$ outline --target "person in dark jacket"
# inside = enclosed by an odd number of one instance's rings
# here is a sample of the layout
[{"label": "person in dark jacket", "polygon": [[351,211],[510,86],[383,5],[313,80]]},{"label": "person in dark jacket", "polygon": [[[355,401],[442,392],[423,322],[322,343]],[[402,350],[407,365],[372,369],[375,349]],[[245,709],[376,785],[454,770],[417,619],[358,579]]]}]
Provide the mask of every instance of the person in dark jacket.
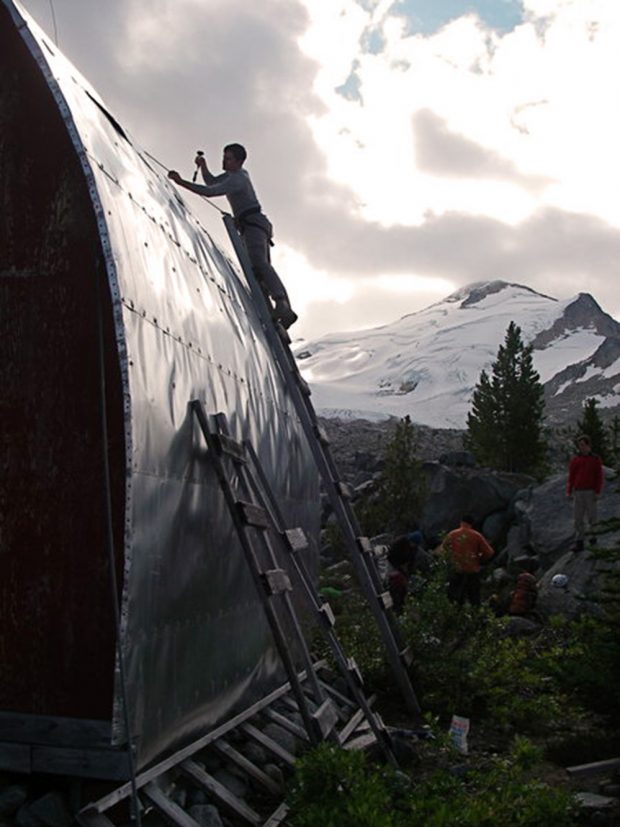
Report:
[{"label": "person in dark jacket", "polygon": [[421,532],[417,530],[398,537],[390,545],[387,556],[389,567],[387,578],[389,591],[392,598],[394,610],[397,615],[402,613],[409,588],[409,580],[413,570],[418,565],[423,569],[424,563],[421,545],[423,540]]},{"label": "person in dark jacket", "polygon": [[[574,504],[574,516],[575,542],[572,550],[579,552],[584,550],[586,520],[591,531],[597,519],[597,500],[602,490],[604,476],[601,458],[591,452],[591,445],[590,438],[585,435],[580,435],[577,440],[578,453],[572,458],[569,467],[567,490],[567,496],[573,498]],[[595,542],[595,538],[591,538],[591,542]]]}]

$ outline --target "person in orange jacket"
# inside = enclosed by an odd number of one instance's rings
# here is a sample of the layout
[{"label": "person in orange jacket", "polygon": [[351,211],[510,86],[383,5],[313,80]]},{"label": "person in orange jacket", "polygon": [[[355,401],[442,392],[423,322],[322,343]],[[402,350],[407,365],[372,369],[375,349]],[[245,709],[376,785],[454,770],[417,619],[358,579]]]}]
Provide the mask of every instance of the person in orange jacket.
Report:
[{"label": "person in orange jacket", "polygon": [[473,518],[469,515],[463,515],[459,528],[449,532],[443,543],[443,548],[452,564],[453,568],[448,580],[448,598],[462,606],[466,599],[474,606],[480,606],[480,581],[481,563],[489,559],[494,555],[494,551],[482,534],[473,528]]},{"label": "person in orange jacket", "polygon": [[[584,551],[585,529],[585,522],[587,521],[591,530],[597,519],[597,500],[601,492],[604,478],[602,461],[598,455],[591,453],[591,442],[589,437],[585,435],[580,435],[577,440],[578,453],[570,460],[567,489],[567,496],[574,498],[574,524],[576,540],[572,550],[576,552]],[[596,538],[592,538],[591,542],[595,542]]]}]

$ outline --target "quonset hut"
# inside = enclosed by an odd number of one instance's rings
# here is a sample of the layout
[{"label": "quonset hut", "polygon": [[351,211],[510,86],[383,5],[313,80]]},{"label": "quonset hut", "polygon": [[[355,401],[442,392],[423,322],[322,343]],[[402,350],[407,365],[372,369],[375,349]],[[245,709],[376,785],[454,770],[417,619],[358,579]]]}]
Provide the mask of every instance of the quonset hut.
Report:
[{"label": "quonset hut", "polygon": [[[126,742],[121,700],[124,689],[138,768],[225,718],[234,709],[267,693],[282,677],[274,646],[217,481],[204,458],[204,443],[187,403],[198,398],[208,413],[225,412],[233,437],[251,441],[290,526],[302,526],[311,541],[309,564],[315,559],[319,516],[318,478],[302,431],[266,341],[245,282],[184,205],[178,195],[105,108],[96,93],[16,3],[3,0],[0,4],[0,343],[0,465],[0,768],[34,771],[69,765],[79,750],[115,767]],[[119,680],[114,600],[120,608],[120,645],[127,675]],[[111,587],[111,546],[118,587],[116,598]]]}]

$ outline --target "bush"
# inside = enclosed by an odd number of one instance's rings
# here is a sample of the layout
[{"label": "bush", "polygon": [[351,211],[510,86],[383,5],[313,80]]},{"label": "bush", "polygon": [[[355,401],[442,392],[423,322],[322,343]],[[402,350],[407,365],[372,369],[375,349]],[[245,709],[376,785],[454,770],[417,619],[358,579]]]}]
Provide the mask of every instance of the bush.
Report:
[{"label": "bush", "polygon": [[[568,629],[545,628],[534,638],[513,638],[507,636],[506,629],[509,619],[496,617],[486,608],[459,607],[449,601],[446,594],[447,564],[443,561],[437,561],[428,577],[409,598],[399,622],[403,636],[413,653],[412,679],[420,702],[425,710],[438,714],[447,722],[453,713],[486,722],[507,732],[517,728],[524,733],[549,731],[575,723],[580,717],[581,711],[562,689],[563,675],[561,664],[566,655]],[[336,630],[348,655],[355,658],[364,676],[368,693],[373,691],[398,696],[393,677],[385,659],[377,627],[363,599],[355,592],[343,601]]]},{"label": "bush", "polygon": [[573,800],[566,791],[552,788],[530,777],[528,771],[535,748],[526,745],[523,739],[508,758],[491,760],[459,777],[445,770],[435,772],[425,779],[416,783],[402,772],[373,766],[363,754],[344,751],[332,745],[322,745],[304,756],[297,764],[293,785],[287,799],[291,807],[290,821],[297,827],[457,827],[477,827],[481,825],[533,827],[548,824],[558,827],[575,824],[572,812]]}]

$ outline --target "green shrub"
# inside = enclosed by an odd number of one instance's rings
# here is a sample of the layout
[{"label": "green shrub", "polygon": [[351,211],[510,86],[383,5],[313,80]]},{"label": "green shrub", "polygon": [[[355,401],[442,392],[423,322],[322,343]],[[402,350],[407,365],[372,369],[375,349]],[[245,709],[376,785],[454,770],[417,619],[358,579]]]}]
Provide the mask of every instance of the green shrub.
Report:
[{"label": "green shrub", "polygon": [[[566,652],[565,629],[544,628],[535,638],[513,638],[506,635],[507,618],[497,618],[488,610],[457,606],[449,601],[446,594],[447,564],[438,560],[429,576],[409,598],[399,623],[405,643],[409,645],[413,655],[412,679],[423,709],[439,715],[446,721],[455,713],[500,727],[509,732],[517,728],[524,733],[564,727],[579,719],[580,711],[563,690],[561,664]],[[362,597],[355,593],[343,600],[336,630],[349,656],[356,658],[366,682],[366,691],[392,694],[397,699],[397,691],[375,623]]]},{"label": "green shrub", "polygon": [[458,827],[514,827],[540,827],[543,823],[560,827],[575,824],[572,796],[564,790],[553,789],[528,775],[523,766],[523,758],[528,766],[535,750],[522,742],[507,759],[494,759],[460,777],[443,769],[416,783],[401,772],[373,766],[363,754],[344,751],[332,745],[321,745],[298,761],[293,784],[287,799],[291,808],[290,820],[294,827]]}]

